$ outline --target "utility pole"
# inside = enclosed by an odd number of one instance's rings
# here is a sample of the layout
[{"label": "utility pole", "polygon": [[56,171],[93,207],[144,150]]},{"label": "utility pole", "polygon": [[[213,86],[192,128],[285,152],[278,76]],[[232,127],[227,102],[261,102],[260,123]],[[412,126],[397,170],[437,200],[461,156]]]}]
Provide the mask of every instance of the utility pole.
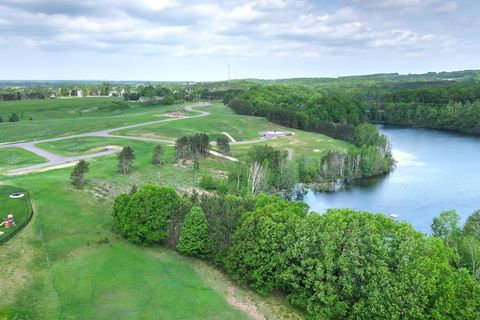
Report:
[{"label": "utility pole", "polygon": [[230,85],[230,64],[228,64],[228,82]]}]

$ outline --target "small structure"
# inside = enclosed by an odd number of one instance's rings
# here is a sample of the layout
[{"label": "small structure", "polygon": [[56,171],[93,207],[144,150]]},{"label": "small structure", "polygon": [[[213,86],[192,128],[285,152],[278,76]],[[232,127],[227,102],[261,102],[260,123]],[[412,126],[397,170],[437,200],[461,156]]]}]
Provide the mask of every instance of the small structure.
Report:
[{"label": "small structure", "polygon": [[82,97],[83,95],[82,90],[75,88],[76,89],[72,89],[70,92],[70,96],[75,97],[73,96],[77,97],[75,96]]},{"label": "small structure", "polygon": [[16,193],[12,193],[9,197],[13,199],[21,198],[24,197],[24,193],[18,192],[14,192]]},{"label": "small structure", "polygon": [[15,220],[13,214],[10,214],[6,217],[8,218],[4,218],[2,224],[0,224],[1,227],[2,225],[6,228],[14,227],[15,225]]}]

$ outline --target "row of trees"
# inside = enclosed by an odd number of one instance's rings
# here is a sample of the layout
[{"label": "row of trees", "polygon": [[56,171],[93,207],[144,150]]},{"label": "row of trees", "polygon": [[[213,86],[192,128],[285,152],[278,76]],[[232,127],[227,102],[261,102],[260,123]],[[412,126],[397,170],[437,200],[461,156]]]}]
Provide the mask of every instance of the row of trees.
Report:
[{"label": "row of trees", "polygon": [[208,155],[209,145],[210,141],[208,135],[204,133],[198,133],[191,136],[184,136],[176,140],[175,146],[177,153],[177,159],[194,159],[198,157],[205,157]]},{"label": "row of trees", "polygon": [[278,291],[284,292],[292,304],[305,311],[308,317],[318,319],[476,319],[480,313],[480,285],[467,269],[450,264],[451,251],[441,238],[426,236],[414,230],[409,224],[397,222],[383,215],[349,210],[330,210],[325,215],[308,214],[308,208],[303,202],[290,202],[275,196],[242,197],[230,195],[220,196],[194,193],[190,196],[179,196],[173,189],[148,185],[133,193],[120,195],[115,201],[113,212],[116,229],[129,240],[141,244],[163,244],[188,255],[214,262],[224,268],[232,278],[250,286],[262,294]]},{"label": "row of trees", "polygon": [[445,105],[430,105],[420,104],[416,102],[406,103],[388,103],[382,108],[375,107],[370,109],[369,114],[369,118],[373,121],[378,121],[395,124],[432,128],[457,131],[474,134],[480,134],[480,100],[477,101],[464,103],[458,102]]}]

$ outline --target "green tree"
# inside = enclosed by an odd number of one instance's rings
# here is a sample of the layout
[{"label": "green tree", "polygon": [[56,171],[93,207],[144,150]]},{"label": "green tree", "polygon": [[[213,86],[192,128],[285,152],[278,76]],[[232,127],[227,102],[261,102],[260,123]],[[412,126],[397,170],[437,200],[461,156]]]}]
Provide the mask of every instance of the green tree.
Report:
[{"label": "green tree", "polygon": [[447,241],[449,237],[458,235],[460,232],[459,221],[460,223],[460,218],[455,210],[447,210],[449,211],[444,211],[440,213],[439,217],[435,217],[431,225],[432,232],[433,236],[439,237]]},{"label": "green tree", "polygon": [[157,166],[162,164],[163,160],[162,159],[164,153],[164,149],[162,145],[156,145],[154,148],[152,158],[152,164]]},{"label": "green tree", "polygon": [[12,122],[17,122],[21,119],[19,117],[16,113],[12,113],[9,117],[9,120],[7,121]]},{"label": "green tree", "polygon": [[245,213],[233,237],[233,241],[226,259],[226,267],[234,279],[250,284],[254,289],[263,294],[267,294],[273,290],[282,288],[278,276],[288,263],[284,258],[283,254],[287,249],[290,238],[294,236],[293,230],[302,217],[306,216],[306,206],[301,203],[293,203],[277,197],[262,196],[257,199],[254,211]]},{"label": "green tree", "polygon": [[176,215],[177,211],[182,210],[182,200],[178,195],[175,190],[165,187],[160,187],[153,185],[147,185],[131,195],[122,194],[115,199],[113,210],[113,215],[115,219],[115,224],[120,233],[132,242],[140,244],[146,244],[163,243],[167,238],[169,230],[171,226],[171,218]]},{"label": "green tree", "polygon": [[192,207],[191,211],[186,215],[180,234],[179,241],[177,245],[177,250],[182,253],[190,256],[205,257],[211,252],[211,244],[208,231],[208,225],[206,217],[203,211],[200,207]]},{"label": "green tree", "polygon": [[230,153],[230,149],[229,140],[226,136],[222,135],[217,137],[216,144],[219,151],[224,154],[228,154]]},{"label": "green tree", "polygon": [[70,177],[72,183],[75,187],[79,188],[85,184],[85,176],[86,174],[89,170],[89,164],[88,162],[84,160],[80,160],[75,166],[72,171]]},{"label": "green tree", "polygon": [[132,164],[135,157],[134,152],[132,148],[128,146],[127,146],[122,149],[117,158],[118,158],[118,168],[121,173],[126,174],[128,173],[131,165]]},{"label": "green tree", "polygon": [[480,240],[480,210],[478,210],[468,217],[463,229],[464,230],[464,234],[473,236],[479,240]]}]

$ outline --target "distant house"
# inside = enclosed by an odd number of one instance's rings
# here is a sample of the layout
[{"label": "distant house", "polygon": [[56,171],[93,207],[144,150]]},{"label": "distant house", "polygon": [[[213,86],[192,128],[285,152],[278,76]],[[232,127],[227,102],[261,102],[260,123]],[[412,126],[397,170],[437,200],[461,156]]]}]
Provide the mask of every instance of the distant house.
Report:
[{"label": "distant house", "polygon": [[113,88],[113,89],[109,91],[108,96],[113,97],[122,97],[124,95],[125,91],[124,89],[118,90],[116,89],[118,88]]},{"label": "distant house", "polygon": [[82,97],[83,95],[82,90],[78,89],[74,88],[76,89],[72,89],[70,92],[70,96],[73,97]]}]

